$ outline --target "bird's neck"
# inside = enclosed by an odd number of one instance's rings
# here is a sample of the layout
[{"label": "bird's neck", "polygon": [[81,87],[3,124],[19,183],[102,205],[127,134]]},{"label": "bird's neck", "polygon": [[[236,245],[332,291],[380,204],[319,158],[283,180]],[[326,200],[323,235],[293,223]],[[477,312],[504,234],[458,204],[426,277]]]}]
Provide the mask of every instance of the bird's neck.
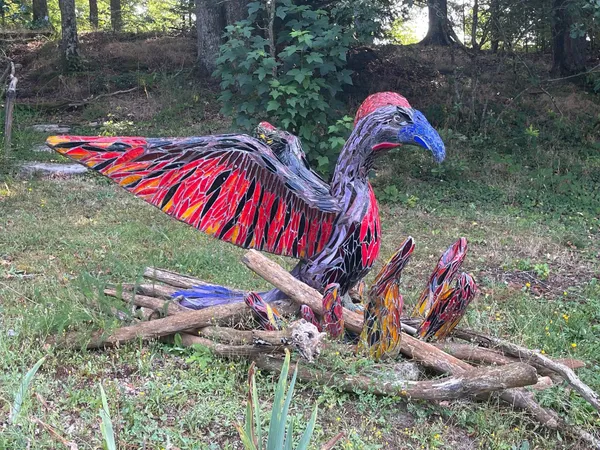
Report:
[{"label": "bird's neck", "polygon": [[376,123],[363,119],[357,125],[343,147],[334,170],[333,176],[330,184],[332,195],[337,198],[342,198],[351,190],[362,187],[368,187],[368,176],[373,164],[373,153],[371,149],[374,144],[373,133]]}]

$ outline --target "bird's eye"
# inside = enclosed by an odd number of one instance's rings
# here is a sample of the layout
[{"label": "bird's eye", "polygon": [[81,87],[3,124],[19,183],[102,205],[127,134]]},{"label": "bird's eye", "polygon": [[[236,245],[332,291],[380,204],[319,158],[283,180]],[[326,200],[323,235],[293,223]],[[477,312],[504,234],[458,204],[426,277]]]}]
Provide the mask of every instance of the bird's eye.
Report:
[{"label": "bird's eye", "polygon": [[407,122],[406,118],[398,114],[396,115],[394,115],[393,119],[394,123],[395,123],[402,126],[407,125],[408,122]]}]

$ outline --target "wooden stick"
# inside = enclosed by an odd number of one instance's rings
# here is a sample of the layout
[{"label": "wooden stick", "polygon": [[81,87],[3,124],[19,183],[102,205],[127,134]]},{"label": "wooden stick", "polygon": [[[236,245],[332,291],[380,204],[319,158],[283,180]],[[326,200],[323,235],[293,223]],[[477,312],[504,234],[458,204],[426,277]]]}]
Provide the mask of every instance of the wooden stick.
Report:
[{"label": "wooden stick", "polygon": [[172,296],[178,289],[173,287],[157,284],[142,284],[137,286],[132,286],[132,290],[134,288],[136,289],[136,293],[141,294],[146,296],[155,297],[166,300],[173,300]]},{"label": "wooden stick", "polygon": [[600,398],[597,393],[579,379],[573,370],[565,365],[551,359],[536,351],[531,350],[498,338],[482,335],[478,333],[467,330],[461,330],[455,335],[464,339],[465,338],[480,345],[491,348],[497,348],[504,352],[516,357],[527,362],[531,361],[533,363],[548,369],[563,377],[571,386],[600,413]]},{"label": "wooden stick", "polygon": [[437,343],[431,344],[436,347],[462,360],[481,364],[496,365],[505,365],[511,363],[518,362],[518,359],[506,356],[500,352],[495,350],[478,347],[472,345],[447,342]]},{"label": "wooden stick", "polygon": [[[359,375],[348,375],[326,370],[309,369],[298,365],[298,376],[300,380],[316,382],[322,385],[330,385],[348,392],[368,392],[380,395],[398,395],[406,398],[428,400],[445,400],[470,397],[513,387],[531,385],[537,383],[537,376],[534,368],[526,364],[520,363],[514,363],[502,368],[492,368],[488,367],[471,370],[460,375],[447,377],[438,380],[428,381],[407,381],[394,377],[392,372],[385,372],[376,377]],[[281,368],[281,359],[260,355],[253,359],[259,368],[279,372]]]},{"label": "wooden stick", "polygon": [[[215,285],[190,276],[184,275],[164,269],[155,268],[151,267],[147,267],[144,272],[143,276],[148,279],[160,282],[178,288],[189,289],[195,286],[217,286]],[[230,289],[235,293],[243,293],[244,291],[236,289]]]},{"label": "wooden stick", "polygon": [[247,357],[254,356],[266,353],[283,352],[284,346],[263,347],[252,345],[236,345],[222,344],[206,338],[185,333],[181,335],[182,339],[182,345],[188,347],[194,345],[201,345],[210,349],[215,353],[221,356],[228,357]]},{"label": "wooden stick", "polygon": [[104,294],[112,297],[119,298],[127,302],[135,305],[141,307],[149,308],[160,313],[166,312],[167,315],[172,315],[184,312],[193,311],[184,307],[173,301],[166,301],[156,298],[143,295],[134,294],[130,292],[124,291],[120,293],[116,290],[111,288],[112,289],[105,289]]},{"label": "wooden stick", "polygon": [[209,326],[198,330],[198,334],[204,337],[234,345],[264,345],[281,346],[291,339],[291,333],[289,329],[278,331],[251,330],[247,331],[243,330],[237,330],[227,327],[221,327]]},{"label": "wooden stick", "polygon": [[180,313],[163,318],[116,329],[107,335],[104,331],[95,332],[90,336],[77,332],[69,333],[62,337],[48,340],[48,344],[54,344],[64,348],[75,348],[79,347],[94,348],[116,346],[137,339],[147,340],[164,336],[187,330],[193,330],[211,325],[223,320],[243,317],[249,308],[242,302],[210,307],[201,310],[189,311],[184,314]]},{"label": "wooden stick", "polygon": [[[296,302],[310,306],[317,314],[322,315],[322,297],[319,292],[298,280],[278,265],[255,250],[251,250],[244,255],[242,260],[246,266],[279,289]],[[455,366],[464,370],[471,370],[472,366],[452,356],[445,353],[428,343],[416,339],[402,332],[401,349],[402,353],[420,362],[425,366],[442,373],[453,373]],[[343,313],[346,328],[356,333],[360,333],[363,325],[363,319],[361,315],[344,308]]]}]

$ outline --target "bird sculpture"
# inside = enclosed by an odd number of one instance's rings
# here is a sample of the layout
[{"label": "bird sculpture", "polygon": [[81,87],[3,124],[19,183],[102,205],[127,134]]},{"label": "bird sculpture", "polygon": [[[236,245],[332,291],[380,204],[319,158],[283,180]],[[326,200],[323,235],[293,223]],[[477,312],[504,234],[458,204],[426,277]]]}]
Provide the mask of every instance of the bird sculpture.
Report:
[{"label": "bird sculpture", "polygon": [[357,349],[358,353],[364,353],[376,360],[395,357],[399,353],[401,336],[401,317],[403,306],[403,298],[399,291],[399,285],[401,274],[415,248],[413,237],[408,237],[397,251],[378,274],[368,293],[368,298],[364,313],[364,323]]},{"label": "bird sculpture", "polygon": [[[398,94],[389,92],[371,95],[359,108],[354,129],[342,149],[329,186],[318,180],[309,181],[276,155],[271,147],[259,139],[244,134],[229,134],[178,138],[51,136],[46,143],[56,151],[108,177],[130,192],[160,209],[167,214],[221,240],[243,247],[300,259],[291,274],[322,293],[329,283],[339,283],[338,295],[342,296],[368,273],[379,253],[380,239],[379,209],[368,176],[375,159],[390,149],[406,145],[417,145],[431,151],[435,160],[441,162],[445,156],[445,147],[439,135],[420,112],[412,108],[406,99]],[[244,295],[222,288],[198,287],[176,293],[183,306],[196,309],[243,300]],[[267,302],[287,297],[280,291],[275,289],[260,295]]]},{"label": "bird sculpture", "polygon": [[458,279],[455,287],[448,288],[441,293],[417,331],[418,335],[425,340],[429,340],[433,338],[437,340],[443,340],[450,334],[460,321],[466,312],[468,306],[475,296],[476,292],[476,286],[472,277],[469,274],[462,272]]}]

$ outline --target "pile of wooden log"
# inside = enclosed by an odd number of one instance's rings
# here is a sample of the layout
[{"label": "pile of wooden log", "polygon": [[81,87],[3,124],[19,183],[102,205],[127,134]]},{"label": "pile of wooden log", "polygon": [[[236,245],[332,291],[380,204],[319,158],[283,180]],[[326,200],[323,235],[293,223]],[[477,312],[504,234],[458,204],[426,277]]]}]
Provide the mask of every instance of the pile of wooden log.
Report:
[{"label": "pile of wooden log", "polygon": [[[573,370],[583,366],[580,361],[551,359],[538,352],[495,338],[464,330],[455,330],[452,341],[433,344],[416,339],[410,321],[403,325],[401,352],[406,358],[418,363],[425,373],[433,375],[427,380],[408,380],[398,376],[397,361],[371,366],[368,373],[358,374],[342,373],[328,362],[327,351],[353,358],[353,345],[321,340],[325,334],[318,333],[313,325],[294,320],[302,303],[308,305],[319,315],[322,311],[322,297],[318,292],[296,279],[274,262],[252,249],[242,259],[249,268],[289,296],[290,300],[280,301],[276,306],[282,315],[292,318],[290,326],[282,331],[266,331],[255,329],[251,310],[243,302],[211,307],[195,311],[184,308],[172,300],[172,294],[177,290],[208,283],[191,277],[160,269],[148,268],[144,272],[145,283],[137,285],[125,285],[120,289],[107,289],[104,294],[121,299],[135,309],[138,319],[133,323],[110,332],[101,332],[85,335],[75,332],[53,339],[51,344],[71,348],[98,348],[119,345],[133,340],[168,339],[177,334],[182,338],[177,341],[186,346],[197,344],[210,348],[216,354],[227,357],[248,357],[264,370],[277,371],[281,368],[281,355],[285,348],[296,349],[310,361],[318,357],[323,344],[323,354],[316,365],[298,357],[298,378],[331,386],[350,392],[370,392],[380,395],[391,395],[412,399],[445,400],[460,398],[483,400],[495,395],[510,406],[526,411],[543,426],[560,431],[595,448],[600,448],[600,440],[584,430],[567,423],[555,411],[544,408],[535,401],[532,391],[566,382],[600,412],[600,400],[597,394],[577,377]],[[344,309],[345,329],[358,334],[362,330],[363,319],[361,315]]]}]

